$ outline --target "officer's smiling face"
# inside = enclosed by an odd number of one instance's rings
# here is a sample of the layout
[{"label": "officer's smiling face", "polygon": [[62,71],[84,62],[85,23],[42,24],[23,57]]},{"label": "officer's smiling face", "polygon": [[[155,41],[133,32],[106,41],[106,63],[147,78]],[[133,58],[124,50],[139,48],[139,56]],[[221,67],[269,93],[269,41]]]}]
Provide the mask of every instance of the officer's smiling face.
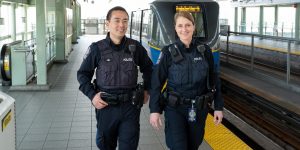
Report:
[{"label": "officer's smiling face", "polygon": [[195,27],[191,21],[184,17],[181,17],[181,16],[177,18],[175,26],[175,29],[178,36],[182,42],[190,42],[192,39],[193,33],[195,29]]},{"label": "officer's smiling face", "polygon": [[[112,12],[110,20],[107,21],[106,24],[110,32],[110,37],[113,39],[117,39],[121,40],[124,36],[127,30],[128,24],[128,17],[126,13],[127,12],[117,10]],[[118,44],[117,42],[116,44]]]}]

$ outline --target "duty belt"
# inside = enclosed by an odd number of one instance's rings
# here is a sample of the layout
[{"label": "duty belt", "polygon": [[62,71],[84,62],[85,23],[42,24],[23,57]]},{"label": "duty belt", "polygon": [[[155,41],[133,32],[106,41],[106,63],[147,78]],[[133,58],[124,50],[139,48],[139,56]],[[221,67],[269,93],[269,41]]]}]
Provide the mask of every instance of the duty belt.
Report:
[{"label": "duty belt", "polygon": [[131,93],[129,94],[130,93],[120,94],[113,94],[105,93],[101,93],[101,99],[102,99],[109,104],[114,105],[116,105],[120,103],[121,102],[127,102],[127,101],[131,100],[132,95]]},{"label": "duty belt", "polygon": [[195,98],[188,98],[179,96],[179,94],[175,92],[169,92],[168,96],[167,103],[169,106],[175,107],[179,105],[181,105],[186,104],[191,105],[193,102],[198,109],[203,109],[207,107],[208,103],[212,103],[211,102],[213,99],[213,93],[211,92],[208,93],[200,96],[196,96]]},{"label": "duty belt", "polygon": [[212,98],[213,95],[211,94],[207,94],[200,96],[196,96],[194,99],[190,98],[181,97],[179,101],[179,104],[191,104],[192,102],[193,101],[198,102],[202,101],[206,101],[209,102]]}]

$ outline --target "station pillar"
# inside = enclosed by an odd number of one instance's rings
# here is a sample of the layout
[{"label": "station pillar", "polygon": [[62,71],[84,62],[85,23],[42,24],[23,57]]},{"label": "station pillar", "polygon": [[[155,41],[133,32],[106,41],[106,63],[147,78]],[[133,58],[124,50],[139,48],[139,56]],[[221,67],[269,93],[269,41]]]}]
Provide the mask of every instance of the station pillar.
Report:
[{"label": "station pillar", "polygon": [[46,0],[37,0],[36,3],[36,23],[37,21],[36,28],[36,36],[37,62],[37,85],[47,85],[47,68],[46,59],[47,61],[46,54],[46,11]]},{"label": "station pillar", "polygon": [[241,18],[241,32],[246,32],[246,7],[242,7]]},{"label": "station pillar", "polygon": [[238,7],[235,7],[234,14],[234,32],[238,32]]},{"label": "station pillar", "polygon": [[12,29],[11,27],[12,36],[11,34],[12,41],[16,41],[16,6],[17,4],[16,3],[12,3],[11,7],[12,6],[11,12],[12,16],[11,25]]},{"label": "station pillar", "polygon": [[73,32],[72,37],[72,44],[76,44],[78,43],[77,40],[77,35],[78,37],[77,32],[77,28],[78,22],[77,24],[78,18],[77,14],[78,8],[78,7],[77,3],[74,3],[73,6],[73,19],[72,26],[73,24],[72,28]]},{"label": "station pillar", "polygon": [[66,49],[65,43],[66,41],[66,5],[66,1],[64,0],[56,0],[56,2],[55,7],[56,5],[55,12],[55,18],[56,24],[55,22],[56,46],[56,53],[55,62],[60,62],[64,63],[68,62],[66,59],[65,49]]},{"label": "station pillar", "polygon": [[274,8],[274,25],[273,29],[274,27],[273,31],[274,33],[273,34],[274,36],[278,36],[278,32],[279,34],[278,30],[279,32],[278,28],[279,30],[278,25],[278,6],[277,4]]},{"label": "station pillar", "polygon": [[260,6],[260,9],[259,14],[260,12],[259,17],[259,34],[262,35],[263,35],[263,29],[264,15],[264,7],[262,6]]},{"label": "station pillar", "polygon": [[296,4],[295,5],[296,9],[295,22],[295,39],[299,40],[300,42],[300,34],[299,36],[300,32],[299,34],[300,30],[300,3]]}]

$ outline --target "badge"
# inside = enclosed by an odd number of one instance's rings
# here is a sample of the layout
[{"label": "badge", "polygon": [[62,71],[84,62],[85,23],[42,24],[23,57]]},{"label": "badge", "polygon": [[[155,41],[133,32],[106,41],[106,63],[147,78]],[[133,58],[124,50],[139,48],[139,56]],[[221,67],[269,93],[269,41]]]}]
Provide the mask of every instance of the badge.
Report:
[{"label": "badge", "polygon": [[194,107],[195,99],[194,101],[193,99],[191,108],[189,108],[188,115],[188,121],[191,122],[195,122],[196,120],[196,109]]}]

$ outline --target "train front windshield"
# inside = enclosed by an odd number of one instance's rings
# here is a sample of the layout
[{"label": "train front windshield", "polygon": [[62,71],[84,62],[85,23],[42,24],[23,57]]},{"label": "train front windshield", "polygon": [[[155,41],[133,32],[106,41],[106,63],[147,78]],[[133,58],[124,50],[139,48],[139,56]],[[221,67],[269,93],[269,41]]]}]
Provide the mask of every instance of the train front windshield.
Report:
[{"label": "train front windshield", "polygon": [[179,4],[181,5],[176,5],[176,12],[186,11],[191,13],[193,16],[195,20],[195,28],[196,28],[194,33],[194,37],[203,38],[207,37],[205,32],[206,26],[204,22],[204,19],[203,10],[200,5],[188,4],[183,4],[185,5]]}]

